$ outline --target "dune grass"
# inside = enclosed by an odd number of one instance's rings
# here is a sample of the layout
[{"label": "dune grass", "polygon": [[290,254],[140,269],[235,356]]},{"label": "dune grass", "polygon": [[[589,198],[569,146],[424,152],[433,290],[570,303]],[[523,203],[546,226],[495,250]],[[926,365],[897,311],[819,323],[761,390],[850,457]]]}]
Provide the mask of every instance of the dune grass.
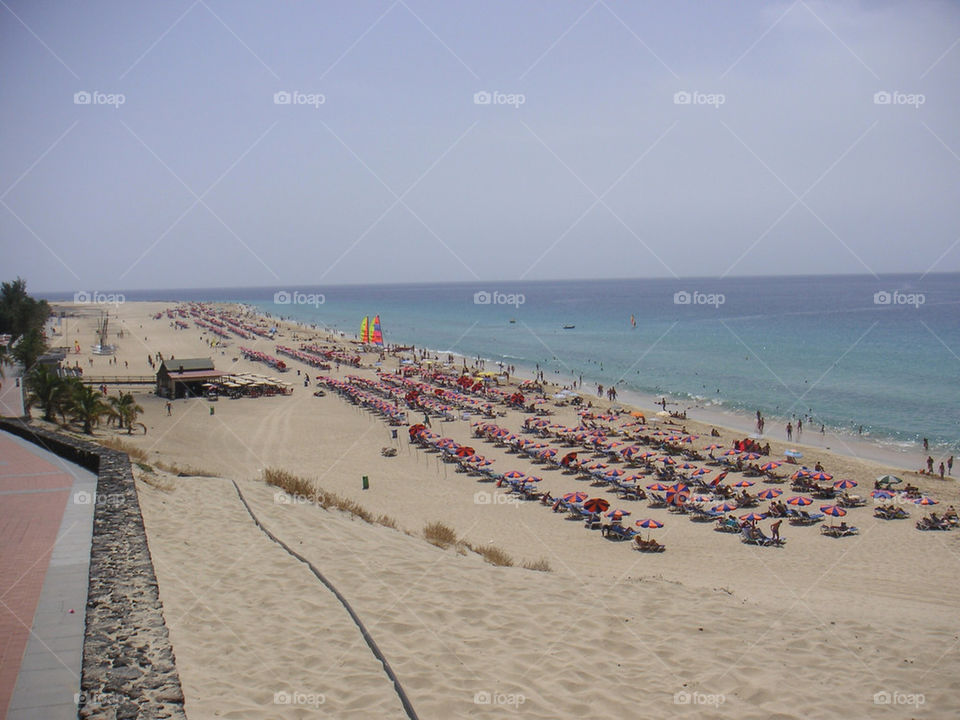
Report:
[{"label": "dune grass", "polygon": [[523,568],[534,571],[545,572],[551,572],[552,568],[547,560],[543,558],[535,561],[525,561],[522,566]]},{"label": "dune grass", "polygon": [[505,552],[501,549],[493,545],[488,544],[480,546],[474,548],[474,552],[479,554],[489,563],[496,566],[510,567],[514,565],[513,559]]},{"label": "dune grass", "polygon": [[440,522],[433,522],[426,525],[423,530],[423,535],[426,540],[432,544],[445,549],[458,543],[458,538],[455,530]]}]

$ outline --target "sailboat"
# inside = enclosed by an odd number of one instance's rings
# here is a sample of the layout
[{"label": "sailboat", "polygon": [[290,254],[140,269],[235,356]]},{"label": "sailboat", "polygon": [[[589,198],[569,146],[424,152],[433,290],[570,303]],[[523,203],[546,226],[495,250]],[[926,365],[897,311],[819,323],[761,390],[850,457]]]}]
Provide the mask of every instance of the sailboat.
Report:
[{"label": "sailboat", "polygon": [[370,335],[370,342],[375,345],[383,348],[383,336],[381,327],[380,316],[376,315],[373,322],[373,326]]},{"label": "sailboat", "polygon": [[370,321],[369,316],[364,316],[361,323],[361,343],[366,344],[370,342]]},{"label": "sailboat", "polygon": [[96,355],[113,355],[116,351],[117,347],[107,343],[108,337],[108,315],[104,312],[98,322],[97,336],[98,340],[96,345],[92,346],[92,353]]}]

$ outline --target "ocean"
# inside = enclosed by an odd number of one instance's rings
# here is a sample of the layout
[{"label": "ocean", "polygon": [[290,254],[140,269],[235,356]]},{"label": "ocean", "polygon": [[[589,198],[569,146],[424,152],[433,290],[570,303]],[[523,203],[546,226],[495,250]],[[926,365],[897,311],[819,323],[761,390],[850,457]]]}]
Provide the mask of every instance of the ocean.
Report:
[{"label": "ocean", "polygon": [[819,432],[820,423],[835,433],[863,439],[893,448],[911,449],[928,437],[933,455],[960,451],[960,274],[919,275],[681,279],[638,279],[209,289],[134,291],[124,293],[127,300],[240,301],[264,312],[357,336],[362,315],[380,315],[386,342],[485,359],[489,369],[501,362],[531,376],[538,366],[547,378],[566,384],[583,376],[583,391],[595,393],[597,384],[616,387],[621,398],[667,396],[670,402],[751,416],[758,410],[767,418],[766,434],[778,434],[787,421],[803,417],[807,433]]}]

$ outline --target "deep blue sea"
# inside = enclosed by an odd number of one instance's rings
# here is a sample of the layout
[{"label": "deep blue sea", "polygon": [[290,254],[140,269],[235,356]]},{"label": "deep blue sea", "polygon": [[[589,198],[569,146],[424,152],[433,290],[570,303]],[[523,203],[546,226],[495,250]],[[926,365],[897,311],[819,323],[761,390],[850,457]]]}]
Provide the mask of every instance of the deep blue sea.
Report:
[{"label": "deep blue sea", "polygon": [[[960,450],[960,274],[931,274],[924,276],[862,276],[511,282],[133,291],[126,293],[127,300],[194,300],[243,302],[269,313],[357,335],[362,315],[380,315],[386,341],[487,359],[490,368],[500,361],[532,372],[538,364],[550,379],[568,381],[582,375],[585,389],[595,391],[598,383],[645,396],[666,394],[684,405],[693,403],[752,414],[759,409],[768,419],[767,433],[794,416],[813,415],[815,425],[855,435],[862,424],[865,437],[882,444],[910,445],[927,436],[933,450]],[[300,304],[306,294],[322,294],[323,303]],[[278,290],[290,294],[290,304],[274,303]]]}]

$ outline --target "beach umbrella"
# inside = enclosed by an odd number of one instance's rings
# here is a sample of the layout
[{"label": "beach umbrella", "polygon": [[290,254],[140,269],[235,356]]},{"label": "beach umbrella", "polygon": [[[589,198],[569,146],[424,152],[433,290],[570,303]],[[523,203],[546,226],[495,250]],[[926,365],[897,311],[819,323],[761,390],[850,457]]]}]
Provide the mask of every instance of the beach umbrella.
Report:
[{"label": "beach umbrella", "polygon": [[537,452],[536,455],[541,458],[546,459],[554,457],[557,453],[558,450],[548,447]]},{"label": "beach umbrella", "polygon": [[561,465],[566,467],[570,465],[572,461],[577,460],[578,452],[568,452],[561,460]]},{"label": "beach umbrella", "polygon": [[583,505],[584,509],[591,513],[601,513],[609,509],[610,505],[609,501],[603,498],[589,498]]},{"label": "beach umbrella", "polygon": [[685,462],[677,467],[681,469],[694,469],[697,467],[687,462]]},{"label": "beach umbrella", "polygon": [[801,496],[795,496],[788,499],[787,502],[789,504],[799,506],[808,506],[813,504],[813,500],[807,497]]},{"label": "beach umbrella", "polygon": [[756,483],[752,481],[743,479],[733,484],[734,487],[738,487],[742,488],[749,487]]},{"label": "beach umbrella", "polygon": [[521,483],[536,482],[541,482],[542,478],[541,477],[533,476],[528,476],[522,480],[521,479]]},{"label": "beach umbrella", "polygon": [[764,464],[760,466],[760,471],[768,472],[776,469],[784,463],[777,461],[772,461]]},{"label": "beach umbrella", "polygon": [[735,503],[729,502],[725,502],[712,508],[714,511],[723,513],[735,511],[739,506]]},{"label": "beach umbrella", "polygon": [[632,513],[628,510],[616,509],[606,513],[606,517],[610,518],[614,520],[621,520],[624,516],[628,516]]},{"label": "beach umbrella", "polygon": [[724,456],[735,456],[740,454],[740,452],[734,449],[731,449],[722,454]]},{"label": "beach umbrella", "polygon": [[658,482],[647,486],[647,489],[653,491],[657,492],[661,492],[667,490],[668,486]]},{"label": "beach umbrella", "polygon": [[663,523],[651,518],[646,519],[638,520],[635,524],[640,527],[647,529],[657,529],[663,527]]},{"label": "beach umbrella", "polygon": [[645,476],[641,474],[634,474],[623,477],[621,481],[622,484],[631,483],[636,483],[643,479]]},{"label": "beach umbrella", "polygon": [[631,445],[620,450],[620,454],[624,457],[628,459],[632,458],[635,454],[641,450],[640,446],[635,445]]},{"label": "beach umbrella", "polygon": [[661,462],[665,465],[676,465],[677,461],[672,458],[668,456],[664,456],[666,457],[660,458],[660,462]]},{"label": "beach umbrella", "polygon": [[709,502],[712,498],[709,496],[699,494],[690,498],[691,502],[700,503]]},{"label": "beach umbrella", "polygon": [[581,503],[586,500],[590,496],[585,492],[572,492],[564,495],[563,500],[569,503]]},{"label": "beach umbrella", "polygon": [[456,451],[457,457],[465,458],[476,454],[474,448],[466,446],[460,446]]},{"label": "beach umbrella", "polygon": [[873,497],[877,499],[889,499],[893,497],[893,493],[886,490],[875,489],[869,494]]},{"label": "beach umbrella", "polygon": [[618,468],[610,469],[603,473],[603,477],[621,477],[627,473],[623,470]]},{"label": "beach umbrella", "polygon": [[888,485],[899,484],[904,481],[898,477],[891,475],[887,474],[881,476],[876,479],[876,482],[882,485]]},{"label": "beach umbrella", "polygon": [[809,478],[811,474],[808,470],[804,469],[800,469],[793,473],[790,477],[791,480],[796,480],[804,478]]},{"label": "beach umbrella", "polygon": [[754,522],[762,520],[766,517],[766,514],[753,512],[739,517],[742,522]]},{"label": "beach umbrella", "polygon": [[420,432],[426,429],[424,424],[415,424],[410,426],[408,430],[409,434],[411,438],[418,434]]},{"label": "beach umbrella", "polygon": [[666,492],[666,499],[667,503],[677,506],[682,506],[689,497],[690,493],[688,487],[682,483],[678,483],[669,487]]},{"label": "beach umbrella", "polygon": [[512,470],[503,474],[503,477],[507,479],[518,479],[526,477],[525,473],[515,470]]},{"label": "beach umbrella", "polygon": [[470,464],[475,465],[478,467],[483,467],[491,465],[492,461],[481,456],[477,455],[473,455],[466,459],[466,462]]},{"label": "beach umbrella", "polygon": [[648,529],[648,539],[649,541],[650,535],[649,530],[654,529],[662,528],[664,524],[660,522],[651,518],[636,521],[636,525],[642,528]]},{"label": "beach umbrella", "polygon": [[761,499],[768,500],[773,499],[777,497],[782,494],[782,490],[774,488],[769,488],[763,490],[759,492],[757,496]]},{"label": "beach umbrella", "polygon": [[795,459],[804,457],[802,453],[793,449],[789,449],[784,452],[784,456],[789,457],[795,458]]},{"label": "beach umbrella", "polygon": [[834,488],[841,490],[846,490],[857,486],[858,482],[847,479],[843,479],[845,480],[840,480],[834,483]]},{"label": "beach umbrella", "polygon": [[702,477],[703,475],[710,474],[711,470],[704,468],[698,468],[695,472],[691,474],[691,477]]},{"label": "beach umbrella", "polygon": [[609,467],[607,463],[597,462],[591,464],[586,467],[587,470],[592,473],[601,470],[603,470]]},{"label": "beach umbrella", "polygon": [[649,459],[656,456],[656,452],[646,451],[642,453],[641,453],[636,457],[638,457],[642,459]]},{"label": "beach umbrella", "polygon": [[929,497],[925,496],[913,501],[918,505],[934,505],[939,504],[939,501]]},{"label": "beach umbrella", "polygon": [[840,517],[844,516],[848,513],[845,509],[835,505],[826,505],[820,507],[821,512],[827,515],[835,517]]},{"label": "beach umbrella", "polygon": [[687,443],[691,443],[695,440],[700,436],[692,435],[687,435],[681,439],[681,442]]},{"label": "beach umbrella", "polygon": [[833,479],[833,476],[828,473],[820,471],[818,472],[812,473],[809,477],[814,480],[819,481],[829,481]]},{"label": "beach umbrella", "polygon": [[744,454],[743,457],[744,459],[750,461],[758,459],[760,456],[759,454],[751,452]]}]

